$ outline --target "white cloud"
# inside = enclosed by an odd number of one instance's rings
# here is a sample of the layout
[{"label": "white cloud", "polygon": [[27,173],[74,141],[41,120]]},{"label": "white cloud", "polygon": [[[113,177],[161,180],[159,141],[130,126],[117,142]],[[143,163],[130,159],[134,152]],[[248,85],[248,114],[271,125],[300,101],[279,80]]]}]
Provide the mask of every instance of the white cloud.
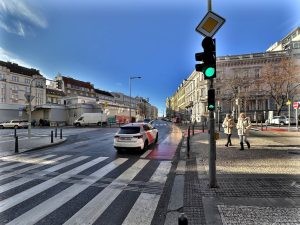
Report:
[{"label": "white cloud", "polygon": [[1,47],[0,48],[0,60],[5,61],[7,61],[18,64],[19,65],[28,68],[33,68],[41,71],[39,72],[47,79],[52,79],[52,78],[44,74],[40,69],[35,67],[35,66],[29,64],[22,60],[17,56],[13,53],[6,50]]},{"label": "white cloud", "polygon": [[24,37],[31,26],[36,26],[42,28],[47,28],[47,22],[45,18],[38,13],[36,9],[31,9],[27,4],[26,6],[25,1],[15,0],[0,0],[0,27],[7,32],[16,34]]}]

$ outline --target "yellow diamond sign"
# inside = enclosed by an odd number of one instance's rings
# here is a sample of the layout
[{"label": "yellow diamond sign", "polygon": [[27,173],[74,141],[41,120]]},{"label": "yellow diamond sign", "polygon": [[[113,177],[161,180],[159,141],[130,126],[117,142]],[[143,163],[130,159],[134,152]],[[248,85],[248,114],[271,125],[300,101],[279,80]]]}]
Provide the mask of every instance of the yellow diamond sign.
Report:
[{"label": "yellow diamond sign", "polygon": [[225,20],[225,19],[218,15],[210,11],[205,15],[205,16],[197,27],[196,26],[196,31],[203,35],[204,36],[210,37],[214,36],[221,26],[224,24]]}]

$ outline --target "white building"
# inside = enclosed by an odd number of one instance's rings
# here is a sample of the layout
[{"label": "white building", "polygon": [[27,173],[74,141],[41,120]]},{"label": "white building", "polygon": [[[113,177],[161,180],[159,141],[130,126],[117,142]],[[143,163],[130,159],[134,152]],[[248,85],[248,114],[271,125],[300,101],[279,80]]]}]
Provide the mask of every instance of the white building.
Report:
[{"label": "white building", "polygon": [[40,74],[39,70],[23,67],[17,64],[9,62],[0,61],[0,121],[4,121],[12,119],[22,118],[27,119],[28,116],[25,109],[28,104],[25,95],[29,96],[30,91],[31,89],[31,96],[33,96],[32,105],[33,107],[45,104],[46,100],[46,79]]}]

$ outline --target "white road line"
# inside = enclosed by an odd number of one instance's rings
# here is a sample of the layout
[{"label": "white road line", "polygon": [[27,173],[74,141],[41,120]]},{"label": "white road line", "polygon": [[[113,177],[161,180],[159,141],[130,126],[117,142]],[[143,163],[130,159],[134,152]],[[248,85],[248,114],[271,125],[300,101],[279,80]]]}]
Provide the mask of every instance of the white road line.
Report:
[{"label": "white road line", "polygon": [[[0,176],[0,180],[1,180],[17,175],[33,169],[35,169],[42,166],[55,163],[56,161],[54,160],[60,160],[67,157],[65,156],[61,157],[60,157],[56,159],[48,160],[44,160],[46,159],[55,156],[53,155],[47,155],[47,156],[39,158],[38,160],[31,162],[31,164],[35,164],[21,169],[17,169],[11,172],[8,172]],[[18,166],[19,168],[19,166],[28,165],[24,163],[21,163],[18,165],[7,166],[4,171],[9,170],[7,169],[12,169]],[[70,157],[71,156],[66,156],[68,157]]]},{"label": "white road line", "polygon": [[38,154],[30,155],[17,155],[1,157],[0,160],[3,162],[0,162],[0,166],[4,166],[3,165],[15,162],[22,162],[26,159],[30,159],[44,155],[41,153]]},{"label": "white road line", "polygon": [[150,160],[139,160],[132,166],[123,173],[115,180],[88,203],[75,214],[67,221],[63,225],[74,225],[93,224],[97,219],[115,199],[130,182],[144,167]]},{"label": "white road line", "polygon": [[[87,158],[89,158],[89,156],[80,156],[80,157],[64,162],[52,167],[46,169],[39,172],[38,175],[43,176],[44,176],[52,172],[54,172],[68,166],[83,160]],[[21,185],[26,183],[35,179],[34,177],[27,176],[22,178],[5,184],[0,186],[0,193],[2,193],[6,191]]]},{"label": "white road line", "polygon": [[24,225],[28,225],[37,223],[41,219],[52,212],[87,188],[93,183],[100,179],[108,173],[119,166],[128,159],[122,158],[118,158],[118,159],[108,164],[90,175],[90,178],[84,178],[80,184],[75,184],[49,199],[38,205],[12,221],[8,224]]},{"label": "white road line", "polygon": [[0,212],[2,212],[38,194],[52,187],[61,182],[69,178],[74,175],[79,173],[89,168],[94,165],[98,164],[99,162],[103,161],[109,157],[99,157],[95,159],[75,168],[64,173],[51,179],[33,187],[15,195],[8,198],[2,201],[0,201]]},{"label": "white road line", "polygon": [[153,151],[151,150],[147,150],[144,154],[139,157],[141,158],[145,158]]},{"label": "white road line", "polygon": [[[160,195],[154,194],[142,193],[137,200],[124,221],[122,225],[136,225],[141,224],[146,225],[150,225],[160,198]],[[164,184],[167,178],[167,176],[171,167],[171,162],[169,161],[163,161],[165,162],[161,162],[159,166],[151,178],[149,182],[157,182],[162,183]]]}]

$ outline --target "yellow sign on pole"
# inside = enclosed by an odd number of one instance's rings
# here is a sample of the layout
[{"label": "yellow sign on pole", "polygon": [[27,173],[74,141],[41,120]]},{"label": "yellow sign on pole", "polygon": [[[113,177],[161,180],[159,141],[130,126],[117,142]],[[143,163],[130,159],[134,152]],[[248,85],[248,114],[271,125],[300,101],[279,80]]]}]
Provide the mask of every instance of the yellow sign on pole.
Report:
[{"label": "yellow sign on pole", "polygon": [[225,20],[225,19],[215,13],[214,13],[211,11],[209,11],[205,16],[200,23],[196,28],[196,31],[206,37],[210,37],[214,36],[221,26],[224,24]]},{"label": "yellow sign on pole", "polygon": [[291,100],[289,99],[286,103],[286,105],[291,105]]}]

